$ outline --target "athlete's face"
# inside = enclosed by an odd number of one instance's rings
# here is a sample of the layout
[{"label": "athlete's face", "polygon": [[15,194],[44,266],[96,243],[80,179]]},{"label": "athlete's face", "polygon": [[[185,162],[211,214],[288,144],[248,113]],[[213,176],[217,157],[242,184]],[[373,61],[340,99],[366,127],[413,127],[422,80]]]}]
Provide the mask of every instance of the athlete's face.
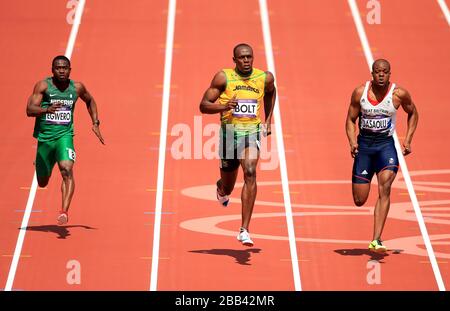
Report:
[{"label": "athlete's face", "polygon": [[68,80],[69,78],[71,69],[68,62],[66,60],[58,59],[54,62],[54,63],[52,67],[52,72],[55,79],[60,82],[64,82]]},{"label": "athlete's face", "polygon": [[384,87],[389,84],[390,75],[391,73],[389,64],[385,62],[379,62],[374,65],[374,67],[372,72],[373,82],[374,84],[380,87]]},{"label": "athlete's face", "polygon": [[235,56],[233,58],[234,61],[238,70],[243,73],[250,73],[252,72],[253,60],[253,53],[252,49],[244,46],[237,49],[236,52]]}]

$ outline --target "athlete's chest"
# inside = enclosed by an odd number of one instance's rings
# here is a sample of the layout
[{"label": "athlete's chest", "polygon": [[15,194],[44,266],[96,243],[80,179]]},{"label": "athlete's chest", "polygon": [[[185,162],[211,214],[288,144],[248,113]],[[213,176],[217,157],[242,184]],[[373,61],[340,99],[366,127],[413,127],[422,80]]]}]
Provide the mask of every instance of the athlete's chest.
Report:
[{"label": "athlete's chest", "polygon": [[56,88],[49,88],[45,93],[43,97],[43,102],[50,104],[48,105],[56,104],[60,104],[62,109],[67,110],[72,110],[78,98],[77,92],[75,88],[73,87],[74,88],[69,88],[63,91],[60,90]]},{"label": "athlete's chest", "polygon": [[227,92],[230,94],[239,96],[240,95],[247,97],[255,98],[259,97],[263,95],[264,85],[259,81],[255,79],[253,80],[243,80],[230,82],[227,86]]}]

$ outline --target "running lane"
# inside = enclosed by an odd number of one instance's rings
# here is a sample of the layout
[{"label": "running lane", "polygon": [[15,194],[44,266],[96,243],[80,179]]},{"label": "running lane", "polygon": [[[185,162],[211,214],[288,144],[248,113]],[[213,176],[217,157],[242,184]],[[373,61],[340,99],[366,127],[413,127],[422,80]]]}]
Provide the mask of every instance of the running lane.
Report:
[{"label": "running lane", "polygon": [[[201,133],[206,127],[220,124],[218,115],[200,117],[199,104],[204,92],[209,85],[215,73],[224,68],[233,68],[232,49],[238,43],[247,42],[254,47],[255,60],[254,67],[266,69],[258,1],[217,1],[195,0],[191,1],[178,1],[175,29],[174,50],[168,132],[175,132],[168,140],[166,160],[158,283],[158,290],[293,290],[294,286],[283,206],[256,203],[250,228],[255,244],[252,248],[243,247],[236,239],[240,224],[241,205],[240,200],[241,187],[236,187],[228,208],[221,208],[215,198],[215,183],[219,176],[219,160],[206,158],[216,154],[202,152],[202,146],[207,150],[211,150],[211,145],[218,137],[211,138],[211,133]],[[280,181],[278,165],[269,170],[262,170],[262,164],[270,165],[270,159],[261,160],[258,170],[258,201],[282,202],[281,186],[278,184],[263,186],[263,181]],[[180,159],[175,159],[182,156],[175,150],[185,150],[185,156]],[[180,145],[182,137],[186,138],[184,149]],[[244,180],[240,171],[237,182]]]},{"label": "running lane", "polygon": [[[101,145],[91,130],[91,122],[84,103],[80,100],[75,115],[75,146],[77,153],[77,162],[75,166],[76,190],[69,214],[70,220],[68,225],[60,227],[55,226],[55,218],[60,207],[60,176],[56,169],[46,193],[38,193],[34,208],[43,211],[32,215],[33,224],[28,229],[22,253],[33,256],[20,262],[14,287],[31,290],[148,290],[150,267],[147,261],[152,245],[150,224],[154,223],[151,214],[154,198],[152,187],[156,179],[156,171],[159,123],[164,50],[163,46],[167,13],[165,1],[133,1],[133,6],[118,0],[113,1],[87,1],[72,59],[72,77],[85,83],[97,101],[102,130],[107,146]],[[77,280],[76,273],[80,273],[80,284],[70,284]]]},{"label": "running lane", "polygon": [[[411,1],[406,6],[402,0],[384,1],[381,7],[381,21],[379,25],[366,26],[368,39],[374,50],[374,58],[386,58],[391,62],[392,70],[391,80],[409,90],[420,114],[418,128],[413,139],[412,147],[413,153],[406,158],[420,205],[437,258],[440,270],[447,290],[450,286],[450,270],[448,261],[450,257],[449,235],[450,223],[450,210],[447,206],[450,202],[450,186],[448,182],[450,173],[450,147],[444,143],[446,134],[450,132],[450,125],[448,121],[450,95],[446,90],[449,84],[450,62],[450,28],[437,1]],[[399,137],[402,142],[406,132],[406,114],[400,111],[400,117],[397,123]],[[364,1],[357,1],[360,8],[364,8]],[[425,245],[420,243],[417,247],[425,250]],[[405,211],[413,214],[412,207]]]},{"label": "running lane", "polygon": [[[4,111],[4,117],[0,125],[0,136],[2,144],[0,155],[0,166],[2,173],[2,181],[0,187],[1,206],[0,211],[0,288],[4,288],[9,271],[18,235],[18,229],[21,224],[34,172],[33,164],[36,150],[36,142],[32,135],[35,119],[26,117],[25,109],[28,97],[32,93],[35,83],[50,74],[51,60],[55,55],[64,53],[70,29],[66,21],[67,10],[64,2],[56,6],[54,1],[43,1],[39,2],[23,1],[1,1],[0,6],[0,46],[2,53],[0,64],[3,73],[0,78],[0,88],[3,95]],[[21,260],[25,262],[31,259],[31,254],[23,253]],[[34,214],[40,215],[43,208],[37,208]],[[39,193],[47,194],[48,190],[40,189]]]},{"label": "running lane", "polygon": [[[407,221],[404,214],[395,219],[389,218],[383,236],[391,250],[386,257],[369,254],[367,247],[372,235],[372,210],[376,200],[376,184],[372,189],[372,193],[365,207],[359,208],[353,206],[350,183],[352,164],[344,126],[351,93],[355,87],[370,79],[366,63],[349,8],[346,1],[309,0],[282,2],[269,0],[273,45],[278,53],[275,57],[280,93],[280,101],[286,148],[294,152],[286,153],[294,210],[303,214],[295,218],[295,225],[300,228],[297,232],[302,285],[305,290],[403,290],[437,289],[436,283],[427,257],[412,254],[414,247],[406,243],[400,243],[398,239],[405,237],[415,237],[422,242],[418,225],[414,219]],[[392,193],[393,210],[396,202],[411,207],[406,191],[398,188],[402,183],[397,180]]]}]

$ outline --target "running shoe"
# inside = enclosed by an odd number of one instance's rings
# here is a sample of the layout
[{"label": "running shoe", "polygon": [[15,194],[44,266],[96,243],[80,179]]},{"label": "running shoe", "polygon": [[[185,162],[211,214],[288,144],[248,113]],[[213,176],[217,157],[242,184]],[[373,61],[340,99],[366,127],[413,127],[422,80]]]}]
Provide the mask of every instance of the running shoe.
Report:
[{"label": "running shoe", "polygon": [[57,218],[58,225],[63,225],[67,223],[68,221],[68,213],[66,212],[61,211],[58,217]]},{"label": "running shoe", "polygon": [[216,194],[217,200],[218,200],[220,204],[224,207],[227,207],[229,203],[229,197],[230,196],[226,195],[223,196],[219,194],[219,190],[217,187]]},{"label": "running shoe", "polygon": [[369,244],[368,248],[369,250],[374,252],[383,253],[387,251],[387,247],[382,244],[381,240],[377,239],[379,240],[374,240]]},{"label": "running shoe", "polygon": [[241,227],[240,229],[240,233],[238,234],[237,239],[245,246],[247,246],[252,247],[254,244],[250,237],[249,233],[246,229]]}]

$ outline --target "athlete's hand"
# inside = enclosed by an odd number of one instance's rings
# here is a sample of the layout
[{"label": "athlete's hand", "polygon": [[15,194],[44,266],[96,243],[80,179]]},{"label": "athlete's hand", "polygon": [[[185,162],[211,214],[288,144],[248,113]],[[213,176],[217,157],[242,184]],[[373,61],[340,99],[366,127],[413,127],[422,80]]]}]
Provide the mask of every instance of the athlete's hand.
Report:
[{"label": "athlete's hand", "polygon": [[101,134],[99,127],[99,125],[95,124],[94,124],[92,128],[93,131],[103,145],[105,145],[104,140]]},{"label": "athlete's hand", "polygon": [[46,113],[52,113],[52,114],[56,112],[62,106],[61,103],[55,103],[53,104],[52,104],[46,108]]},{"label": "athlete's hand", "polygon": [[355,158],[358,152],[359,152],[358,147],[359,147],[357,143],[355,144],[350,146],[351,148],[351,154],[352,158]]},{"label": "athlete's hand", "polygon": [[410,143],[404,142],[403,145],[404,149],[403,151],[403,155],[405,156],[411,153],[412,152],[411,149]]},{"label": "athlete's hand", "polygon": [[237,96],[235,93],[234,96],[227,102],[226,107],[226,111],[233,109],[237,106],[238,102],[236,98]]},{"label": "athlete's hand", "polygon": [[262,126],[262,132],[264,137],[266,137],[270,135],[271,135],[271,124],[269,123],[264,123]]}]

